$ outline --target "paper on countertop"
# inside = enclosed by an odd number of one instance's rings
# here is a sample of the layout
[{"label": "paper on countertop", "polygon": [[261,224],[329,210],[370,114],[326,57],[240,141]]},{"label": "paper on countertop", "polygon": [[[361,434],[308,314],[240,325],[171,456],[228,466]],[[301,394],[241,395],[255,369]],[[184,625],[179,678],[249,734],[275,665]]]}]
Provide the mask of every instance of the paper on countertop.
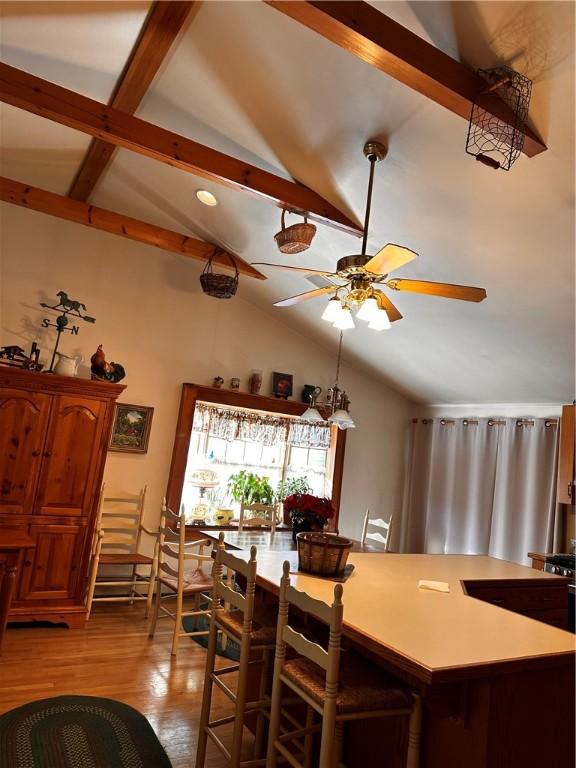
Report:
[{"label": "paper on countertop", "polygon": [[450,588],[449,583],[440,581],[428,580],[422,579],[418,581],[418,587],[421,589],[441,592],[446,593],[450,593]]}]

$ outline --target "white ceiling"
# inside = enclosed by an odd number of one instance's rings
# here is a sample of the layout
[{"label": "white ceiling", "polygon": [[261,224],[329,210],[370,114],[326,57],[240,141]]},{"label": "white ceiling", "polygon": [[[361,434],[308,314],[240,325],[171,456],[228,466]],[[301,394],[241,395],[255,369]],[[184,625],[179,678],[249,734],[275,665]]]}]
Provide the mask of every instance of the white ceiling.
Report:
[{"label": "white ceiling", "polygon": [[[441,49],[475,67],[507,61],[535,80],[530,118],[550,149],[531,160],[522,156],[509,173],[487,169],[464,153],[466,122],[344,52],[261,2],[205,2],[177,41],[142,104],[138,116],[273,171],[304,182],[360,222],[363,216],[368,167],[361,150],[368,137],[389,142],[389,156],[378,166],[368,251],[373,252],[385,242],[399,242],[420,253],[419,259],[395,273],[400,276],[485,286],[489,298],[480,305],[400,293],[390,296],[405,316],[389,332],[375,333],[364,327],[346,333],[344,354],[418,400],[433,403],[516,402],[563,402],[574,397],[574,5],[561,2],[386,2],[373,4]],[[125,150],[119,150],[92,198],[93,203],[219,242],[250,261],[274,261],[332,270],[338,257],[360,251],[359,240],[322,226],[310,250],[293,258],[279,255],[272,238],[280,226],[278,209]],[[2,4],[2,60],[102,101],[107,100],[146,14],[147,2],[30,2]],[[10,107],[3,107],[3,174],[65,195],[89,142],[87,136]],[[241,295],[332,347],[337,333],[320,320],[323,298],[289,309],[271,308],[272,301],[312,288],[305,277],[270,271],[268,281],[242,280]],[[211,189],[221,202],[215,209],[202,206],[192,194],[199,187]]]}]

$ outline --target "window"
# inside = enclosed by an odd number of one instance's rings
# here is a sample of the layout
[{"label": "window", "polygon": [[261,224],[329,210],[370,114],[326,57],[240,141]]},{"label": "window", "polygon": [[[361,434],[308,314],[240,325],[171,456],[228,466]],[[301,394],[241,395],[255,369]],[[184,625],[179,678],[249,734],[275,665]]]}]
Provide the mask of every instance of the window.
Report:
[{"label": "window", "polygon": [[[247,467],[268,474],[270,478],[295,477],[304,468],[314,492],[331,497],[336,513],[330,528],[337,529],[346,436],[346,432],[334,428],[326,430],[321,423],[318,428],[327,438],[321,448],[314,445],[305,446],[297,439],[307,432],[310,427],[295,419],[306,410],[306,405],[294,400],[284,400],[258,395],[185,383],[182,387],[182,393],[166,496],[169,507],[177,510],[183,501],[187,509],[191,499],[198,497],[200,491],[185,480],[190,476],[189,458],[195,457],[215,465],[215,471],[222,474],[219,485],[232,473],[242,468],[240,461],[252,462]],[[226,423],[210,434],[193,430],[197,407],[204,404],[232,409],[243,409],[260,415],[290,419],[294,441],[281,440],[282,446],[273,438],[278,427],[267,426],[266,440],[247,440],[247,434],[232,434],[232,439],[227,441]],[[251,445],[246,456],[246,443],[261,443],[258,447]],[[204,489],[205,496],[214,489]],[[228,445],[239,442],[244,445]]]},{"label": "window", "polygon": [[[325,435],[306,433],[297,420],[271,416],[246,409],[241,411],[212,406],[206,403],[197,403],[188,456],[182,499],[189,517],[201,517],[217,506],[236,508],[238,504],[233,502],[228,493],[228,484],[231,476],[242,470],[267,478],[274,491],[282,480],[304,477],[308,480],[312,493],[322,496],[331,496],[331,479],[328,475],[329,456],[332,441],[329,427],[324,427]],[[208,469],[214,473],[215,487],[198,487],[192,474],[199,469]],[[313,447],[294,444],[294,440],[311,443]],[[292,423],[298,424],[298,434],[292,428]]]}]

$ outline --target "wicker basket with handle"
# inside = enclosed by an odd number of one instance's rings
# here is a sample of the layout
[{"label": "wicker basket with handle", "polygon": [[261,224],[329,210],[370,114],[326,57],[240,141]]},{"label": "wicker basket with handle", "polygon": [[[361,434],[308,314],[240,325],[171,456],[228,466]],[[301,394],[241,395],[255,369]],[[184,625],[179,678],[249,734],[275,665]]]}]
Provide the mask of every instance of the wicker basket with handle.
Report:
[{"label": "wicker basket with handle", "polygon": [[315,573],[327,576],[337,576],[343,574],[347,561],[348,555],[352,547],[352,540],[333,534],[318,532],[302,532],[297,535],[298,557],[298,566],[299,570]]},{"label": "wicker basket with handle", "polygon": [[316,231],[315,225],[307,223],[307,218],[304,214],[304,223],[298,223],[285,227],[285,216],[286,212],[283,208],[281,218],[281,231],[276,234],[275,238],[278,248],[282,253],[295,254],[303,251],[309,248]]},{"label": "wicker basket with handle", "polygon": [[[200,282],[204,293],[215,298],[224,299],[232,298],[236,293],[239,280],[239,272],[235,260],[228,252],[218,248],[216,248],[210,257],[200,277]],[[227,255],[230,260],[235,271],[235,276],[213,273],[213,258],[221,253]]]}]

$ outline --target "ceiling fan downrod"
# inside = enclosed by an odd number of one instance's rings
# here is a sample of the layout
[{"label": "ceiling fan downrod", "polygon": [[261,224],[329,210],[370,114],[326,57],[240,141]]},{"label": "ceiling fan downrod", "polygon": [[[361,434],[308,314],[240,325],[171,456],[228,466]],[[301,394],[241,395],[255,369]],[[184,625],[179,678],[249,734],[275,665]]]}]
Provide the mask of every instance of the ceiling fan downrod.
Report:
[{"label": "ceiling fan downrod", "polygon": [[378,141],[368,141],[364,146],[363,150],[365,157],[370,161],[370,169],[364,227],[361,256],[365,256],[366,252],[370,215],[375,164],[385,158],[387,153],[387,147]]}]

